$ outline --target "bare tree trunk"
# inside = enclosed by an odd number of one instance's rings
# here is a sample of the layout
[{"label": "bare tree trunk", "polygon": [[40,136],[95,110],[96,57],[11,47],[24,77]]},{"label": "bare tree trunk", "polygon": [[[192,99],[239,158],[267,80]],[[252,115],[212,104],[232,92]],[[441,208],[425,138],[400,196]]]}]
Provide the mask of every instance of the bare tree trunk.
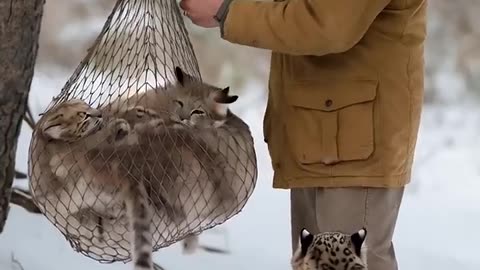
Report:
[{"label": "bare tree trunk", "polygon": [[0,137],[0,233],[2,232],[8,215],[11,190],[15,172],[15,157],[18,137],[25,110],[34,70],[34,66],[38,48],[38,40],[43,10],[44,0],[0,0]]}]

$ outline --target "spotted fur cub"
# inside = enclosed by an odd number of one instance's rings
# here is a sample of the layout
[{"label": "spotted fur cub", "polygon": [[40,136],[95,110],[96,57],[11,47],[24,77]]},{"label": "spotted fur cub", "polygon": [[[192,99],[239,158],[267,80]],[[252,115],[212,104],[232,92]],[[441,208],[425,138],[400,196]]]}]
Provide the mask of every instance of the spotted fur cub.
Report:
[{"label": "spotted fur cub", "polygon": [[293,270],[367,270],[367,250],[365,240],[367,233],[366,228],[362,229],[350,235],[345,233],[337,232],[325,232],[314,235],[303,228],[300,233],[299,245],[292,258],[291,263]]}]

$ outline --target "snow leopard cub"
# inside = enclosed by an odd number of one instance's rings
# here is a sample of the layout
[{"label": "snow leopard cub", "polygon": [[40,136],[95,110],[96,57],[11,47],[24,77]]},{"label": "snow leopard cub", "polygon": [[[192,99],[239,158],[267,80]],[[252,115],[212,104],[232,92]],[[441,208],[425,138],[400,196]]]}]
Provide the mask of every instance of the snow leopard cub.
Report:
[{"label": "snow leopard cub", "polygon": [[367,230],[363,228],[353,234],[349,234],[338,232],[325,232],[314,235],[303,228],[300,233],[299,245],[291,260],[292,270],[367,270],[367,249],[365,241]]}]

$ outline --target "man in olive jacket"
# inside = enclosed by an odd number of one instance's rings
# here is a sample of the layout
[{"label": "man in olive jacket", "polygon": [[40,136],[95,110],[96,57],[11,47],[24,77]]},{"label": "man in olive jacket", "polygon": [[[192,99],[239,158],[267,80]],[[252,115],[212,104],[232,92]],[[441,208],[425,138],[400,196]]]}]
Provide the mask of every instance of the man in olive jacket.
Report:
[{"label": "man in olive jacket", "polygon": [[337,230],[353,232],[365,225],[368,231],[368,262],[370,270],[391,270],[398,269],[392,242],[393,233],[405,185],[409,183],[420,118],[424,85],[424,41],[426,34],[426,0],[289,0],[272,2],[241,0],[182,0],[180,6],[195,24],[205,27],[220,27],[222,38],[233,43],[272,50],[268,103],[264,121],[264,136],[268,145],[274,171],[274,188],[291,189],[292,248],[296,248],[299,231],[303,226],[314,232]]}]

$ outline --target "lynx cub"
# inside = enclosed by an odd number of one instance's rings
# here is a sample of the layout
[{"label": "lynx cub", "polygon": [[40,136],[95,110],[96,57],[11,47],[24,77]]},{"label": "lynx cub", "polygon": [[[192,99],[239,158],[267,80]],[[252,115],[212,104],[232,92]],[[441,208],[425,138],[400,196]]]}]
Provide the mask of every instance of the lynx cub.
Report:
[{"label": "lynx cub", "polygon": [[133,137],[124,137],[129,131],[129,125],[123,120],[117,119],[107,122],[103,119],[100,111],[91,107],[83,101],[74,99],[61,103],[43,115],[36,127],[31,159],[30,169],[32,177],[32,186],[38,199],[46,199],[42,195],[50,197],[47,206],[53,207],[52,211],[60,211],[66,216],[79,211],[83,208],[91,207],[101,212],[103,207],[113,199],[107,192],[87,188],[90,182],[104,181],[109,177],[93,170],[84,157],[89,150],[97,148],[112,148],[123,143],[128,144],[127,140],[133,140]]},{"label": "lynx cub", "polygon": [[[190,211],[190,218],[187,217],[187,224],[196,220],[200,216],[212,220],[224,216],[238,204],[237,197],[232,185],[235,169],[228,161],[223,150],[228,149],[228,141],[231,136],[229,124],[234,126],[238,120],[229,110],[228,106],[237,100],[239,96],[230,96],[228,87],[222,89],[196,80],[177,66],[175,70],[176,84],[167,86],[164,92],[154,90],[148,91],[138,99],[150,102],[148,103],[140,103],[136,106],[144,106],[148,110],[152,110],[161,115],[161,119],[145,122],[136,126],[135,131],[139,133],[140,141],[156,142],[160,143],[173,160],[179,160],[178,166],[173,166],[164,173],[174,180],[170,192],[170,200],[177,204],[176,209],[183,208],[186,216]],[[166,136],[168,135],[183,139],[173,147],[155,139],[158,136]],[[154,127],[157,122],[157,127],[152,129],[152,123]],[[147,136],[154,136],[153,140]]]},{"label": "lynx cub", "polygon": [[[151,209],[148,203],[148,196],[143,185],[128,179],[118,173],[118,162],[113,161],[100,164],[87,158],[91,152],[102,150],[114,151],[130,147],[138,142],[136,136],[127,136],[130,132],[130,126],[126,120],[118,119],[104,120],[100,111],[91,107],[81,100],[70,100],[58,105],[43,115],[36,128],[35,142],[31,158],[37,164],[30,164],[31,186],[37,200],[46,207],[46,215],[50,217],[56,213],[63,215],[64,220],[84,209],[91,208],[100,213],[113,213],[110,205],[125,203],[132,234],[131,246],[135,270],[150,270],[153,266],[151,255],[152,243],[152,234],[150,230]],[[58,216],[52,216],[57,221]],[[114,201],[120,199],[120,203]]]},{"label": "lynx cub", "polygon": [[[167,86],[165,90],[159,89],[152,89],[134,98],[116,100],[110,106],[113,114],[125,117],[125,112],[139,111],[142,117],[134,117],[129,123],[134,127],[132,132],[138,137],[138,145],[125,151],[122,155],[135,158],[122,161],[122,167],[132,169],[126,172],[134,178],[147,182],[148,191],[156,209],[165,209],[169,216],[178,226],[188,230],[190,226],[207,225],[218,220],[225,219],[239,203],[238,196],[244,195],[235,192],[235,180],[241,185],[241,179],[234,179],[236,173],[232,158],[228,156],[228,150],[237,147],[249,149],[248,145],[239,145],[240,141],[234,140],[236,130],[240,134],[248,132],[248,126],[242,124],[240,120],[228,110],[228,105],[236,101],[238,97],[229,95],[229,87],[222,89],[197,81],[178,67],[175,69],[176,83]],[[188,239],[196,241],[197,236],[191,235]],[[133,164],[145,164],[141,168]],[[158,156],[159,151],[164,154]],[[108,152],[103,155],[109,156]]]}]

